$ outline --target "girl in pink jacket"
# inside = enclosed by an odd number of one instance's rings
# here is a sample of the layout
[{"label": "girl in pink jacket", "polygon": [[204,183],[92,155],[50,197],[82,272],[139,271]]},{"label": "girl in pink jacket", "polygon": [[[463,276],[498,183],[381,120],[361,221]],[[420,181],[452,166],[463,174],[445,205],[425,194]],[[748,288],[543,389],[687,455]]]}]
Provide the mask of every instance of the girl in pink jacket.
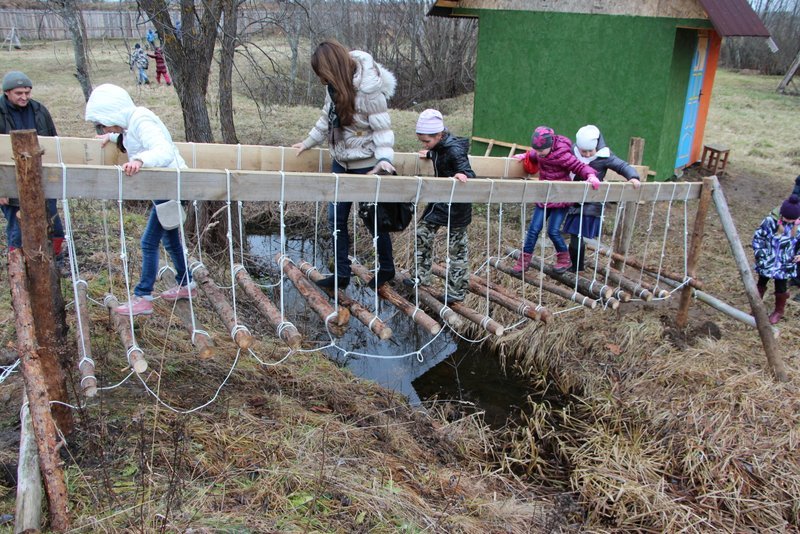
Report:
[{"label": "girl in pink jacket", "polygon": [[[539,172],[540,180],[555,181],[571,181],[570,173],[590,183],[595,190],[599,187],[599,180],[592,168],[578,160],[572,153],[572,143],[568,138],[555,134],[552,128],[540,126],[534,130],[531,143],[532,149],[520,156],[525,169],[530,175]],[[514,273],[523,273],[529,266],[531,257],[540,233],[544,225],[545,207],[547,212],[547,233],[555,247],[557,260],[553,267],[558,272],[566,272],[572,265],[567,245],[561,234],[560,228],[571,203],[537,203],[527,231],[522,253],[513,268]]]}]

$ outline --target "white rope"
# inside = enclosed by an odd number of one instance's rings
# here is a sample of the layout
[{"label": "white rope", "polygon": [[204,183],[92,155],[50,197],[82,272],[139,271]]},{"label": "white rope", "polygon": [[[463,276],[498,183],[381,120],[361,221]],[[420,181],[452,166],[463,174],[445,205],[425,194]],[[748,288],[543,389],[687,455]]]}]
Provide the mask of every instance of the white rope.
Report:
[{"label": "white rope", "polygon": [[[373,215],[373,237],[372,241],[375,270],[373,275],[374,291],[373,300],[374,312],[377,319],[378,309],[379,311],[378,279],[380,268],[380,261],[378,249],[378,242],[379,238],[378,231],[378,202],[380,197],[381,177],[378,173],[375,174],[376,184],[375,197]],[[370,330],[371,328],[372,322],[370,322]]]},{"label": "white rope", "polygon": [[655,289],[658,290],[660,282],[663,263],[665,255],[666,243],[670,226],[671,212],[677,189],[677,183],[673,183],[673,191],[669,202],[665,219],[665,225],[661,251],[658,268]]},{"label": "white rope", "polygon": [[236,299],[236,285],[234,267],[234,252],[233,245],[232,222],[232,218],[230,206],[231,204],[231,188],[230,171],[225,168],[226,178],[226,207],[228,227],[226,234],[228,242],[229,264],[231,283],[232,304],[234,317],[234,323],[238,324],[238,311]]},{"label": "white rope", "polygon": [[[186,279],[181,281],[186,283],[188,290],[188,297],[192,331],[192,335],[194,340],[194,333],[197,329],[196,321],[193,303],[192,288],[191,284],[194,283],[193,276],[189,276],[189,271],[182,274]],[[179,227],[178,225],[181,253],[183,258],[184,268],[188,270],[189,262],[188,250],[185,244],[186,240],[183,217],[179,217]],[[181,197],[181,188],[182,180],[181,169],[178,163],[177,150],[175,156],[176,164],[175,168],[176,174],[176,200],[180,209]],[[198,235],[198,246],[199,248],[200,239]],[[199,218],[195,217],[196,225]]]},{"label": "white rope", "polygon": [[120,236],[121,247],[120,256],[122,263],[125,282],[126,292],[128,300],[128,317],[130,325],[132,339],[133,345],[136,345],[136,340],[135,333],[132,310],[132,299],[130,287],[130,279],[128,269],[128,259],[124,228],[123,203],[123,178],[124,174],[121,166],[117,165],[116,168],[118,172],[118,204],[119,214]]},{"label": "white rope", "polygon": [[21,365],[21,360],[17,359],[12,365],[0,367],[3,370],[0,373],[0,384],[4,383],[4,382],[9,376],[15,372],[17,368]]},{"label": "white rope", "polygon": [[285,175],[284,171],[280,171],[281,177],[281,194],[279,202],[280,254],[281,252],[280,275],[280,312],[281,322],[285,322],[285,310],[284,289],[285,275],[283,267],[283,259],[286,258],[286,230],[284,209],[285,203]]},{"label": "white rope", "polygon": [[[486,209],[487,213],[487,219],[486,226],[487,230],[486,251],[485,256],[487,260],[484,264],[488,265],[488,259],[491,254],[491,201],[493,197],[495,182],[496,181],[490,178],[490,191]],[[491,282],[491,269],[487,266],[486,273],[486,279],[485,312],[487,316],[490,310],[489,285]],[[506,168],[505,172],[507,175],[508,167],[508,157],[506,160]]]},{"label": "white rope", "polygon": [[454,194],[456,185],[458,181],[455,177],[451,177],[452,182],[451,189],[447,210],[448,212],[446,230],[447,230],[446,237],[446,254],[445,265],[446,269],[445,274],[445,290],[444,294],[445,302],[448,302],[450,269],[451,263],[450,247],[451,233],[451,213]]}]

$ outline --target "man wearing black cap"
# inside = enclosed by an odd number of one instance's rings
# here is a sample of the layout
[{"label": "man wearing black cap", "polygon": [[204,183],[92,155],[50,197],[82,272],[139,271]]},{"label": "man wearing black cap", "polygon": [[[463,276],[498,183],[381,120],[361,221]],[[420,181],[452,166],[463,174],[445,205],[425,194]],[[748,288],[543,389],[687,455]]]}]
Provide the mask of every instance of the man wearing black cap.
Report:
[{"label": "man wearing black cap", "polygon": [[[57,132],[50,113],[44,105],[35,100],[31,99],[32,82],[25,74],[19,71],[10,71],[3,77],[2,86],[4,94],[0,99],[0,134],[7,134],[14,130],[35,129],[40,136],[57,136]],[[7,230],[7,243],[10,249],[21,248],[21,232],[18,220],[19,200],[0,197],[0,208],[8,221]],[[46,205],[49,222],[52,229],[52,236],[54,253],[59,256],[64,240],[64,230],[58,213],[55,199],[47,199]]]}]

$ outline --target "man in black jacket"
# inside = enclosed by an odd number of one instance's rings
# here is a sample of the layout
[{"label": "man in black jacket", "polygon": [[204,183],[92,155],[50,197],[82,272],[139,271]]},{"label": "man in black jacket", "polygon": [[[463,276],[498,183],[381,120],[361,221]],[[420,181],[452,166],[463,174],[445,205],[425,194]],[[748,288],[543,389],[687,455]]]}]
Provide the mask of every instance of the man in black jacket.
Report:
[{"label": "man in black jacket", "polygon": [[[9,71],[2,80],[2,87],[4,94],[0,99],[0,134],[7,134],[14,130],[35,129],[40,136],[57,136],[57,132],[50,113],[44,105],[35,100],[31,99],[32,82],[25,74],[19,71]],[[7,230],[7,242],[9,249],[21,248],[21,231],[18,220],[19,204],[18,199],[0,197],[0,208],[8,221]],[[63,226],[57,211],[57,204],[55,199],[47,199],[46,207],[54,252],[57,256],[61,251],[64,239],[64,233]]]}]

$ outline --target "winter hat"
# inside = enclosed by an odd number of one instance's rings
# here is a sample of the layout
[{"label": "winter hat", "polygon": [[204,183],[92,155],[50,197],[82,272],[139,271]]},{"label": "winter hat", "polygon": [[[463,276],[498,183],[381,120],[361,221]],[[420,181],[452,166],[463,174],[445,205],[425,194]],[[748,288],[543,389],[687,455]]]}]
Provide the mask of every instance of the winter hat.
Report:
[{"label": "winter hat", "polygon": [[600,136],[600,131],[595,125],[586,125],[579,129],[576,134],[576,145],[579,150],[585,151],[596,150],[598,145],[598,141]]},{"label": "winter hat", "polygon": [[138,43],[136,43],[134,47],[136,49],[142,48],[140,47],[142,46]]},{"label": "winter hat", "polygon": [[445,129],[442,115],[438,110],[432,109],[427,109],[420,113],[416,126],[416,133],[419,134],[431,135],[440,133]]},{"label": "winter hat", "polygon": [[788,220],[795,220],[800,219],[800,196],[793,194],[783,202],[780,209],[780,215]]},{"label": "winter hat", "polygon": [[545,126],[539,126],[534,131],[531,142],[532,148],[539,150],[544,150],[553,146],[555,133],[552,128]]},{"label": "winter hat", "polygon": [[32,82],[29,77],[20,71],[9,71],[4,77],[2,83],[2,88],[4,92],[20,87],[25,87],[32,88]]}]

